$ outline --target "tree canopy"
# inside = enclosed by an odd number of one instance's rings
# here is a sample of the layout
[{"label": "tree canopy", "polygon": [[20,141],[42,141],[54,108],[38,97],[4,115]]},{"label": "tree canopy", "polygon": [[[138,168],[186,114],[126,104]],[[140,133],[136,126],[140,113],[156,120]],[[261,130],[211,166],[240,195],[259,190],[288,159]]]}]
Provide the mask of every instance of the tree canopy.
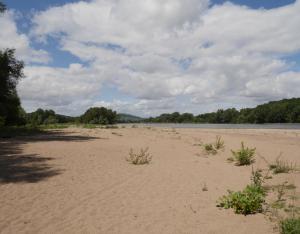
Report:
[{"label": "tree canopy", "polygon": [[239,111],[234,108],[225,109],[220,109],[216,112],[206,113],[194,116],[193,114],[185,113],[181,114],[177,112],[170,114],[162,114],[158,117],[146,119],[145,122],[172,123],[237,123],[300,123],[300,98],[293,98],[291,99],[284,99],[279,101],[275,101],[260,105],[254,108],[246,108]]},{"label": "tree canopy", "polygon": [[117,114],[116,112],[111,110],[104,107],[91,107],[93,108],[89,108],[80,118],[80,122],[90,124],[112,124],[116,123],[117,119]]},{"label": "tree canopy", "polygon": [[17,124],[21,122],[20,115],[22,111],[19,98],[16,90],[16,86],[20,78],[24,77],[23,73],[23,69],[24,65],[22,61],[17,60],[15,57],[15,49],[6,49],[4,50],[0,50],[0,121],[2,125]]}]

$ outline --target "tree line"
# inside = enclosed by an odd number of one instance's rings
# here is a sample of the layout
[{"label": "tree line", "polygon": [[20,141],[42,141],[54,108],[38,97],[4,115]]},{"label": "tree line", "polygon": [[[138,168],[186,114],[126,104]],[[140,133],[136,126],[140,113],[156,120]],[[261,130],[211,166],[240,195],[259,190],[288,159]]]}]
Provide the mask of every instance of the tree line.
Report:
[{"label": "tree line", "polygon": [[220,109],[215,112],[207,113],[196,115],[190,113],[186,113],[180,114],[179,112],[175,112],[170,114],[166,113],[160,115],[156,117],[151,117],[145,120],[145,122],[156,123],[221,123],[255,123],[259,124],[264,123],[300,123],[300,98],[292,98],[290,99],[285,99],[278,101],[274,101],[260,105],[254,108],[246,108],[239,110],[233,108],[225,109]]}]

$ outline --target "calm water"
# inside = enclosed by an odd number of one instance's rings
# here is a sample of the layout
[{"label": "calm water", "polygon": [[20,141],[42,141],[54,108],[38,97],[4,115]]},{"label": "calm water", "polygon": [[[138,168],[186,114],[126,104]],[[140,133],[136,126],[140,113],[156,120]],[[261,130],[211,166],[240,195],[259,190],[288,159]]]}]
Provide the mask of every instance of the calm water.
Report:
[{"label": "calm water", "polygon": [[[218,129],[300,129],[300,124],[189,124],[181,123],[183,124],[153,123],[148,123],[146,124],[136,124],[134,125],[143,126],[151,126],[155,127],[172,128],[189,128]],[[134,124],[129,124],[132,125]]]}]

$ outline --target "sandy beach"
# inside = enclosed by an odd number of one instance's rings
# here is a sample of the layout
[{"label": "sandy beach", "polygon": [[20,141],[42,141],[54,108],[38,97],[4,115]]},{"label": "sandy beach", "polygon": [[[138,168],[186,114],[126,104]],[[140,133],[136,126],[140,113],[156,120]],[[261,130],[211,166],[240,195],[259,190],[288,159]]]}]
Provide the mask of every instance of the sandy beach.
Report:
[{"label": "sandy beach", "polygon": [[[92,233],[139,234],[146,233],[187,234],[202,233],[243,234],[255,234],[278,233],[275,222],[270,220],[269,214],[241,215],[235,214],[231,208],[227,210],[216,207],[216,202],[220,196],[227,194],[227,190],[240,190],[250,183],[252,166],[237,166],[226,161],[231,155],[231,149],[239,149],[242,140],[247,146],[256,147],[256,160],[252,167],[267,170],[267,162],[273,162],[280,153],[282,159],[300,165],[300,130],[296,130],[194,129],[174,129],[142,127],[134,128],[129,127],[114,129],[94,129],[72,128],[51,131],[51,133],[42,135],[0,140],[0,233]],[[132,165],[125,160],[130,149],[138,150],[143,147],[148,147],[153,159],[149,165]],[[273,185],[288,181],[296,186],[296,192],[299,196],[300,178],[299,172],[273,175],[266,183]],[[207,155],[198,144],[213,142],[218,134],[225,140],[225,150],[215,155]],[[207,191],[203,191],[203,187],[207,187]]]}]

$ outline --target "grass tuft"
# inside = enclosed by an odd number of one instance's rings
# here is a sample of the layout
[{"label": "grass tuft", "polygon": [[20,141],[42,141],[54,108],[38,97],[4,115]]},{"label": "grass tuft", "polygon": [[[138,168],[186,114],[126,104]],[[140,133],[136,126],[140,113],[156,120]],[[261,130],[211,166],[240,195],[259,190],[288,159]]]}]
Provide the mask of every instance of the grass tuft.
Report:
[{"label": "grass tuft", "polygon": [[288,218],[286,219],[281,221],[280,224],[280,230],[281,234],[299,234],[300,232],[300,218]]},{"label": "grass tuft", "polygon": [[240,149],[236,151],[231,150],[233,157],[228,159],[228,160],[235,161],[238,166],[248,165],[252,164],[255,160],[255,158],[254,160],[256,148],[251,148],[245,147],[244,143],[242,141],[241,143],[241,149]]},{"label": "grass tuft", "polygon": [[221,137],[222,136],[216,136],[216,140],[214,144],[214,146],[216,150],[221,150],[225,148],[225,144]]},{"label": "grass tuft", "polygon": [[148,164],[151,162],[152,158],[152,157],[148,151],[149,148],[148,147],[144,149],[142,148],[141,148],[139,153],[135,153],[132,148],[131,150],[130,148],[129,157],[126,158],[127,161],[135,165],[139,165]]},{"label": "grass tuft", "polygon": [[213,144],[209,143],[207,144],[203,144],[204,151],[208,154],[212,154],[213,155],[217,154],[217,150],[214,148]]},{"label": "grass tuft", "polygon": [[207,154],[211,154],[213,155],[217,154],[219,150],[223,150],[225,148],[225,144],[223,140],[222,140],[220,136],[216,136],[216,141],[213,143],[202,144],[204,150]]},{"label": "grass tuft", "polygon": [[279,155],[276,159],[274,163],[272,163],[269,165],[269,169],[273,171],[274,174],[284,173],[288,173],[292,171],[296,170],[296,164],[290,163],[286,161],[280,160],[280,156],[282,155]]}]

